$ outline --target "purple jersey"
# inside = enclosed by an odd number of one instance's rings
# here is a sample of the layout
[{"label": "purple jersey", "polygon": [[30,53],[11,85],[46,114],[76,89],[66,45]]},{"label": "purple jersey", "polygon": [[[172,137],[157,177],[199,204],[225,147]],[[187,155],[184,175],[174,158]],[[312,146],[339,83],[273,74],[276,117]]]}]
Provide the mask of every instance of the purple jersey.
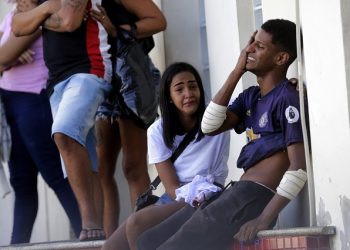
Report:
[{"label": "purple jersey", "polygon": [[260,92],[260,88],[256,86],[251,87],[243,91],[233,103],[229,105],[228,110],[232,111],[240,118],[242,122],[236,130],[239,134],[245,130],[248,138],[248,143],[242,149],[239,157],[237,161],[237,167],[245,169],[245,171],[261,160],[268,157],[281,150],[286,150],[288,145],[298,142],[303,142],[302,127],[301,128],[299,97],[295,87],[285,79],[266,95],[261,97]]}]

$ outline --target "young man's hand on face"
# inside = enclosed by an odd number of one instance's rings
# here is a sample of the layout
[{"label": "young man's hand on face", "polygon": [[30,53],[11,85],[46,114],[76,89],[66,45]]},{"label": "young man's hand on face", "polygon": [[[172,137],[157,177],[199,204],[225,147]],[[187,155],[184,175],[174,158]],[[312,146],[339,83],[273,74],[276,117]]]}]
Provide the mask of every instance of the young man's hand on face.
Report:
[{"label": "young man's hand on face", "polygon": [[236,70],[242,73],[242,74],[246,72],[247,71],[246,67],[248,54],[247,50],[255,40],[255,36],[257,32],[256,30],[251,36],[249,40],[247,45],[246,46],[241,52],[237,63],[235,69]]}]

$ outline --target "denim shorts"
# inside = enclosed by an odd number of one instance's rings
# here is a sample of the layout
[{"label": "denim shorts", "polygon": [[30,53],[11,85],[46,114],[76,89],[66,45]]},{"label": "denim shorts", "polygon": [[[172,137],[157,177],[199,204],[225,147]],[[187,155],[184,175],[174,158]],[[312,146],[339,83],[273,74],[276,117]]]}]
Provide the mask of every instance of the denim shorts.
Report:
[{"label": "denim shorts", "polygon": [[[142,128],[147,129],[150,124],[145,125],[142,121],[126,104],[127,100],[123,96],[123,95],[119,93],[119,90],[122,85],[121,81],[119,77],[115,77],[113,81],[114,91],[113,95],[110,95],[99,107],[96,114],[96,120],[100,119],[104,119],[114,121],[119,118],[124,119],[130,119],[134,120],[136,125]],[[153,78],[153,82],[155,86],[156,94],[158,96],[159,88],[160,72],[155,66],[149,56],[147,58],[149,69]],[[118,67],[116,67],[115,71],[118,71]],[[132,76],[128,78],[133,79]]]},{"label": "denim shorts", "polygon": [[119,118],[128,118],[131,116],[130,111],[127,110],[126,107],[121,108],[121,105],[114,100],[115,101],[108,99],[104,101],[103,101],[98,108],[96,115],[96,120],[102,119],[105,120],[109,120],[112,122],[118,119]]},{"label": "denim shorts", "polygon": [[175,201],[175,200],[170,197],[167,193],[164,193],[164,194],[160,196],[159,200],[154,204],[156,205],[160,205],[169,204],[177,201]]},{"label": "denim shorts", "polygon": [[75,140],[87,149],[88,151],[91,162],[92,170],[97,171],[97,158],[95,146],[95,138],[94,127],[95,115],[98,107],[104,99],[106,95],[111,89],[111,85],[103,79],[92,74],[82,73],[72,75],[72,76],[67,79],[59,83],[54,87],[54,91],[50,98],[51,109],[53,116],[52,135],[59,132],[64,134]]}]

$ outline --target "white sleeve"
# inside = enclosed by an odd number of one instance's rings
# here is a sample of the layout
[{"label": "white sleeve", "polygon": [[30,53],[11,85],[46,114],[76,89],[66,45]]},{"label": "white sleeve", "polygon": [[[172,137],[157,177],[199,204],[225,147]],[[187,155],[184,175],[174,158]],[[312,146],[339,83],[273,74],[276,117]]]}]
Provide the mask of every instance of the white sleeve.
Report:
[{"label": "white sleeve", "polygon": [[230,131],[226,131],[222,133],[215,136],[222,137],[218,140],[217,140],[219,151],[218,155],[216,155],[217,160],[216,158],[215,164],[216,165],[212,166],[211,173],[214,176],[215,182],[219,183],[223,185],[225,184],[226,179],[228,175],[228,163],[230,144]]},{"label": "white sleeve", "polygon": [[157,163],[162,162],[170,158],[172,154],[172,151],[166,146],[163,137],[163,135],[162,120],[160,119],[156,121],[148,128],[147,132],[148,160],[149,164],[153,164]]}]

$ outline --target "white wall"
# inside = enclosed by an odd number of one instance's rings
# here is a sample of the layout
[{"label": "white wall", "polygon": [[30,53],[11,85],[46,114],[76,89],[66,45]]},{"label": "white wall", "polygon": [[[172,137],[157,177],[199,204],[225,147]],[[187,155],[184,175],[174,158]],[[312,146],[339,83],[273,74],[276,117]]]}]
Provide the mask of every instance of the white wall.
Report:
[{"label": "white wall", "polygon": [[207,95],[210,95],[210,86],[205,56],[206,46],[203,42],[202,36],[206,30],[205,22],[202,22],[202,10],[201,8],[203,0],[162,0],[162,9],[168,21],[168,27],[164,33],[165,51],[165,58],[166,66],[174,62],[183,61],[192,64],[198,71],[202,78],[203,84]]},{"label": "white wall", "polygon": [[[320,0],[300,1],[301,15],[304,39],[306,77],[308,89],[310,117],[311,139],[313,155],[313,164],[315,184],[317,217],[318,225],[334,225],[337,229],[337,234],[334,239],[333,249],[350,249],[350,191],[348,178],[350,174],[349,166],[350,158],[350,140],[348,90],[349,83],[346,79],[346,68],[350,61],[345,61],[342,22],[341,8],[340,1]],[[349,49],[349,38],[344,44]],[[349,25],[345,31],[345,33],[349,34]]]},{"label": "white wall", "polygon": [[[153,62],[158,68],[161,72],[163,72],[165,68],[165,57],[164,38],[164,32],[160,32],[162,33],[158,33],[153,36],[155,41],[155,47],[150,53],[150,57],[151,57]],[[162,0],[154,0],[154,1],[160,9],[162,8],[161,1]]]}]

